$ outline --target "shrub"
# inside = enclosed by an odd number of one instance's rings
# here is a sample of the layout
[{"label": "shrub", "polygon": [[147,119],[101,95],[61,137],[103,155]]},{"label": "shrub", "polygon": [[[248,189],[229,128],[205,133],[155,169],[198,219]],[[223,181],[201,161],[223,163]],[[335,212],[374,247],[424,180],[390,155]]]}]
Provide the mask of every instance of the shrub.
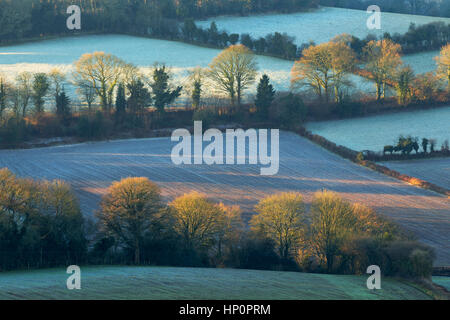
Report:
[{"label": "shrub", "polygon": [[17,178],[6,169],[1,169],[0,174],[0,269],[14,269],[24,267],[47,267],[74,264],[78,264],[85,261],[87,249],[84,231],[84,221],[77,201],[69,185],[61,181],[35,181]]},{"label": "shrub", "polygon": [[204,126],[202,127],[207,128],[214,124],[217,120],[218,119],[218,115],[216,111],[212,108],[205,107],[205,108],[196,109],[194,112],[193,117],[193,121],[202,121]]},{"label": "shrub", "polygon": [[359,102],[344,101],[336,105],[336,107],[337,113],[339,117],[351,117],[358,116],[362,114],[364,109],[363,104]]},{"label": "shrub", "polygon": [[432,276],[433,263],[435,256],[433,249],[425,245],[412,241],[396,241],[387,245],[384,251],[387,257],[388,261],[386,266],[381,266],[384,270],[384,274],[390,276],[398,276],[408,278],[426,278]]},{"label": "shrub", "polygon": [[0,147],[10,147],[25,141],[28,137],[29,129],[24,119],[16,118],[12,117],[7,120],[5,120],[3,124],[0,128]]},{"label": "shrub", "polygon": [[300,127],[306,118],[307,113],[307,109],[302,100],[300,96],[289,93],[289,94],[278,98],[272,105],[270,115],[270,120],[274,121],[279,124],[282,128],[293,129]]},{"label": "shrub", "polygon": [[245,240],[239,252],[240,268],[248,269],[267,270],[274,270],[279,266],[281,262],[279,257],[276,253],[274,244],[271,240],[267,239],[250,238]]},{"label": "shrub", "polygon": [[108,136],[111,132],[113,125],[111,120],[107,120],[104,116],[102,112],[98,111],[93,115],[84,115],[80,116],[79,120],[78,120],[76,132],[78,137],[85,139],[97,139]]}]

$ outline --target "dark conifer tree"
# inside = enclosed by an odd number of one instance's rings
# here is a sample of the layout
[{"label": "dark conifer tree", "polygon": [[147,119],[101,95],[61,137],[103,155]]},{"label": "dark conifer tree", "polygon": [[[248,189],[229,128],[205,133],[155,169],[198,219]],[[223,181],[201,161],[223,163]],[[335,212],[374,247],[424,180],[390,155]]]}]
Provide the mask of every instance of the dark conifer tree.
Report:
[{"label": "dark conifer tree", "polygon": [[116,102],[115,103],[116,108],[115,113],[116,122],[118,123],[122,123],[126,113],[126,103],[125,90],[125,86],[121,83],[120,83],[117,90]]},{"label": "dark conifer tree", "polygon": [[273,87],[270,83],[269,77],[265,73],[260,80],[257,89],[257,93],[256,97],[255,104],[257,108],[257,112],[264,118],[267,118],[269,108],[273,101],[275,96],[275,91]]}]

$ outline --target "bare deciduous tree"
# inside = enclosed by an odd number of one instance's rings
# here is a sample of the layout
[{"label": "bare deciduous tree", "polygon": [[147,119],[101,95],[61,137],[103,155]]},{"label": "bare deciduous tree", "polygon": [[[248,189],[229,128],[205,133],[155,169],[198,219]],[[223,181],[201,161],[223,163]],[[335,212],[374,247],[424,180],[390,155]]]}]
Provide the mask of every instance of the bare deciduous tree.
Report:
[{"label": "bare deciduous tree", "polygon": [[305,209],[303,199],[300,193],[281,193],[265,198],[259,202],[256,208],[258,215],[254,215],[250,223],[253,230],[264,237],[273,241],[278,248],[279,254],[283,259],[288,259],[292,253],[293,249],[295,249],[304,235],[305,227]]},{"label": "bare deciduous tree", "polygon": [[389,80],[393,80],[398,72],[398,68],[402,65],[401,55],[400,57],[401,46],[387,39],[376,41],[370,41],[364,49],[364,52],[367,60],[366,69],[370,74],[370,76],[375,83],[377,92],[377,100],[379,100],[386,97],[387,87]]},{"label": "bare deciduous tree", "polygon": [[236,99],[239,106],[241,103],[243,92],[255,81],[257,70],[257,65],[255,56],[248,48],[243,45],[233,45],[221,52],[212,62],[209,67],[208,74],[212,81],[217,85],[219,90],[229,95],[232,105],[235,105]]},{"label": "bare deciduous tree", "polygon": [[115,237],[121,244],[126,246],[134,251],[134,260],[136,264],[140,264],[140,251],[146,236],[150,231],[151,226],[159,219],[159,214],[163,207],[158,186],[146,178],[127,178],[118,182],[114,182],[109,188],[107,193],[103,198],[101,204],[101,210],[97,214],[103,231]]},{"label": "bare deciduous tree", "polygon": [[96,52],[89,54],[84,54],[75,64],[74,78],[89,82],[99,98],[104,111],[110,111],[112,107],[115,88],[123,77],[130,74],[130,70],[132,66],[127,64],[122,60],[115,56],[101,52]]},{"label": "bare deciduous tree", "polygon": [[19,107],[21,110],[22,116],[25,117],[27,113],[27,109],[31,98],[32,96],[32,74],[28,72],[21,72],[17,77],[16,82],[17,80],[18,97],[19,103]]},{"label": "bare deciduous tree", "polygon": [[321,98],[325,97],[325,101],[328,102],[333,88],[336,102],[341,102],[343,93],[341,92],[345,86],[350,86],[350,82],[346,77],[354,68],[356,61],[355,55],[353,51],[345,41],[345,37],[342,36],[329,42],[318,45],[312,45],[303,51],[303,57],[299,60],[295,62],[291,72],[291,84],[293,88],[298,88],[306,85],[312,87],[316,94]]}]

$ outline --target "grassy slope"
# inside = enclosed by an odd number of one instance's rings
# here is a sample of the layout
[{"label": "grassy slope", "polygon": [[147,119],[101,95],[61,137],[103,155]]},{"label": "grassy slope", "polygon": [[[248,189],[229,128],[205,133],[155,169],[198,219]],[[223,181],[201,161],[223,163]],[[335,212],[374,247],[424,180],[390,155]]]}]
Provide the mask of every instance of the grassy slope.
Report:
[{"label": "grassy slope", "polygon": [[430,299],[427,295],[409,285],[390,279],[382,279],[382,289],[377,291],[369,291],[366,286],[366,276],[345,276],[246,270],[155,267],[99,267],[82,267],[82,289],[70,291],[66,289],[66,280],[68,276],[63,269],[54,269],[31,271],[23,271],[0,273],[0,299],[292,299],[297,300],[308,299]]}]

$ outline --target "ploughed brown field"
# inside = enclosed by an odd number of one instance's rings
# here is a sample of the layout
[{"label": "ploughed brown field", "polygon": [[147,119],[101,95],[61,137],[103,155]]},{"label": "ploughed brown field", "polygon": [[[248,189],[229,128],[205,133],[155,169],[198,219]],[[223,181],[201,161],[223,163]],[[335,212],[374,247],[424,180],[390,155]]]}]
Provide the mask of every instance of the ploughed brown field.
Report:
[{"label": "ploughed brown field", "polygon": [[264,196],[283,191],[296,191],[304,194],[306,201],[310,202],[313,194],[323,188],[337,192],[351,201],[361,202],[373,207],[380,213],[390,217],[410,231],[414,232],[421,241],[435,248],[437,255],[436,266],[450,266],[450,200],[436,193],[415,187],[357,165],[327,151],[294,133],[280,132],[280,169],[277,176],[260,176],[260,165],[187,165],[177,166],[172,163],[170,155],[174,143],[168,138],[158,138],[89,143],[74,145],[22,150],[0,150],[0,167],[7,167],[19,176],[49,179],[62,179],[71,183],[80,199],[82,209],[85,214],[90,216],[97,209],[101,196],[112,182],[128,176],[145,176],[158,184],[167,200],[193,190],[200,191],[217,200],[229,205],[234,204],[240,205],[247,219],[252,213],[254,205]]}]

